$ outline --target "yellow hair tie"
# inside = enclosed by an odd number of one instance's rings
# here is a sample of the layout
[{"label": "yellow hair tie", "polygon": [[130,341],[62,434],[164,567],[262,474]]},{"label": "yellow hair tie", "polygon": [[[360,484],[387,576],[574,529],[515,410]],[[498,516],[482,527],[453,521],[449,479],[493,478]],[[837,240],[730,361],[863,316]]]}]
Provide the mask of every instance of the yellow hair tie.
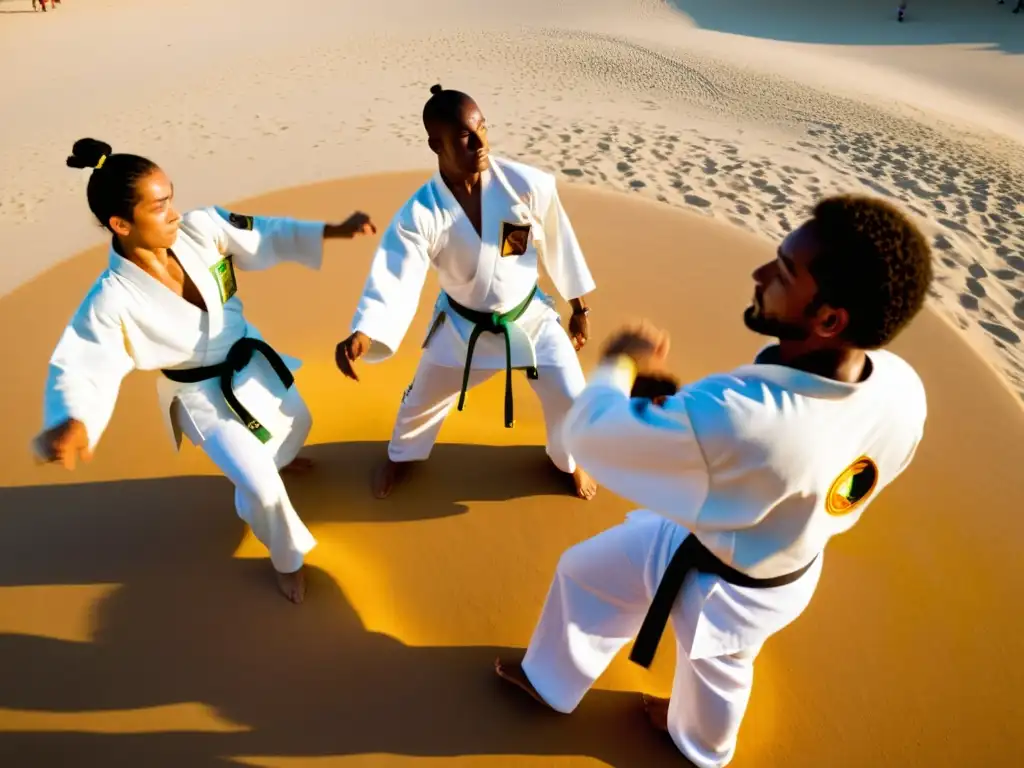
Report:
[{"label": "yellow hair tie", "polygon": [[96,170],[101,169],[107,157],[107,155],[103,154],[100,158],[95,167]]}]

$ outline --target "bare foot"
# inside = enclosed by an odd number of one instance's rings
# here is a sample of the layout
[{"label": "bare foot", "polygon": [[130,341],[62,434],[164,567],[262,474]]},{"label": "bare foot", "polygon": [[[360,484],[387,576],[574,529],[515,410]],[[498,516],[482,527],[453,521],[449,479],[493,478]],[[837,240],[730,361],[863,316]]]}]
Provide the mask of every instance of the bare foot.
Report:
[{"label": "bare foot", "polygon": [[647,715],[652,725],[657,729],[666,732],[668,731],[668,723],[669,699],[652,696],[648,694],[642,694],[643,704]]},{"label": "bare foot", "polygon": [[275,571],[279,588],[286,598],[292,602],[298,604],[302,604],[305,593],[305,572],[303,566],[296,571],[291,573],[283,573]]},{"label": "bare foot", "polygon": [[411,462],[394,462],[389,459],[375,470],[372,482],[372,489],[375,497],[379,499],[386,498],[407,473],[410,467]]},{"label": "bare foot", "polygon": [[316,465],[311,459],[303,457],[297,457],[281,470],[282,474],[295,474],[299,475],[304,474],[311,470]]},{"label": "bare foot", "polygon": [[499,657],[495,661],[495,670],[499,677],[515,685],[527,693],[535,700],[546,707],[549,706],[535,689],[525,674],[519,661],[502,661]]},{"label": "bare foot", "polygon": [[577,496],[584,500],[590,500],[596,495],[598,488],[597,483],[581,468],[578,466],[572,475]]}]

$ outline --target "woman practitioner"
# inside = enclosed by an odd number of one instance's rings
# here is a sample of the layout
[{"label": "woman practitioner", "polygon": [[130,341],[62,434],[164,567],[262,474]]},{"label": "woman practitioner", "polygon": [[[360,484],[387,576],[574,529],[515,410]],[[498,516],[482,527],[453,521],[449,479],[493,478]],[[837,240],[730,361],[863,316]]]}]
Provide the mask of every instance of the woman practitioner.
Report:
[{"label": "woman practitioner", "polygon": [[177,448],[184,432],[234,484],[236,512],[268,549],[281,591],[295,603],[304,597],[303,558],[316,542],[293,508],[278,470],[294,462],[309,432],[312,418],[292,379],[300,361],[279,356],[246,320],[236,289],[234,269],[261,270],[289,260],[318,270],[322,259],[324,238],[348,238],[377,231],[367,215],[357,212],[341,224],[236,214],[215,206],[181,214],[173,207],[173,183],[154,162],[134,154],[114,154],[107,143],[81,138],[66,163],[72,168],[93,168],[86,192],[91,213],[112,233],[108,267],[93,284],[64,331],[51,357],[45,391],[44,429],[33,445],[40,458],[73,469],[78,456],[88,461],[110,420],[123,378],[133,370],[161,370],[157,386],[163,416]]}]

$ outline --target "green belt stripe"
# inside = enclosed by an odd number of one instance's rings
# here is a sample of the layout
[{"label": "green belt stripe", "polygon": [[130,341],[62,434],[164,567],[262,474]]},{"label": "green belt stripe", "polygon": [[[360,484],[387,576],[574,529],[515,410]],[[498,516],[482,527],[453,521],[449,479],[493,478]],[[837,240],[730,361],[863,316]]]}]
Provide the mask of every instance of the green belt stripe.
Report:
[{"label": "green belt stripe", "polygon": [[[538,289],[536,284],[527,297],[517,306],[505,313],[490,313],[473,310],[461,305],[448,296],[448,303],[455,312],[474,324],[469,340],[461,390],[457,409],[463,411],[471,369],[472,358],[477,340],[483,332],[500,333],[504,337],[506,353],[506,373],[504,410],[505,428],[514,427],[512,385],[511,347],[508,325],[523,315],[533,299]],[[525,370],[529,379],[537,379],[539,374],[536,367],[530,367]]]}]

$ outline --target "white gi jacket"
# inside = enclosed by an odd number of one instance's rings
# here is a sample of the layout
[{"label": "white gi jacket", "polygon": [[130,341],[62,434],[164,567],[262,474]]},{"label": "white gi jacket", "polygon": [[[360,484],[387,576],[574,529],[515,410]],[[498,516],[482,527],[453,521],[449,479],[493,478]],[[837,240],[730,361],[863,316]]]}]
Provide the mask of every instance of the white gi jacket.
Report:
[{"label": "white gi jacket", "polygon": [[[559,199],[554,176],[541,170],[491,155],[489,169],[482,173],[482,236],[478,234],[438,171],[422,185],[395,215],[381,240],[350,329],[365,333],[373,342],[365,358],[370,363],[387,359],[397,351],[416,312],[428,268],[436,269],[441,290],[425,344],[424,362],[459,368],[465,364],[467,343],[474,325],[450,309],[447,297],[472,310],[504,314],[521,303],[537,283],[541,262],[564,300],[579,298],[596,288],[570,222]],[[558,350],[551,345],[537,344],[543,323],[559,320],[551,299],[540,291],[520,319],[510,325],[512,368],[564,365]],[[498,369],[506,367],[504,339],[494,334],[483,334],[473,354],[473,368]]]},{"label": "white gi jacket", "polygon": [[[199,367],[223,362],[233,344],[245,336],[261,338],[257,329],[245,320],[242,303],[236,292],[234,269],[261,270],[289,260],[318,270],[322,260],[324,223],[275,217],[243,216],[210,206],[185,213],[172,251],[201,293],[207,308],[205,312],[182,298],[111,248],[108,267],[97,279],[65,329],[51,357],[44,398],[44,430],[73,417],[86,426],[90,448],[97,444],[110,421],[122,380],[130,371]],[[181,385],[161,376],[157,386],[163,419],[177,448],[181,443],[181,426],[172,418],[172,401],[179,399],[185,416],[191,419],[201,435],[226,416],[218,381]],[[278,442],[284,435],[274,434],[274,415],[280,407],[280,396],[270,391],[281,387],[268,383],[277,377],[258,353],[246,369],[236,376],[235,392],[243,404],[259,416]],[[297,370],[301,361],[281,355],[290,370]]]},{"label": "white gi jacket", "polygon": [[[754,578],[769,578],[796,571],[822,552],[830,538],[853,527],[873,499],[906,468],[922,438],[927,409],[924,387],[916,372],[896,354],[880,350],[868,353],[873,368],[868,379],[851,385],[780,365],[755,363],[686,384],[660,408],[645,400],[629,398],[636,371],[628,357],[600,365],[564,420],[564,440],[579,464],[602,486],[646,508],[634,514],[658,514],[694,534],[719,560]],[[777,615],[782,625],[790,620],[785,605],[764,611],[768,590],[735,587],[714,576],[701,576],[706,594],[691,653],[693,657],[722,655],[758,645],[777,629],[767,617]],[[778,591],[798,603],[810,597],[799,593],[799,581]],[[806,580],[812,591],[818,578]]]}]

